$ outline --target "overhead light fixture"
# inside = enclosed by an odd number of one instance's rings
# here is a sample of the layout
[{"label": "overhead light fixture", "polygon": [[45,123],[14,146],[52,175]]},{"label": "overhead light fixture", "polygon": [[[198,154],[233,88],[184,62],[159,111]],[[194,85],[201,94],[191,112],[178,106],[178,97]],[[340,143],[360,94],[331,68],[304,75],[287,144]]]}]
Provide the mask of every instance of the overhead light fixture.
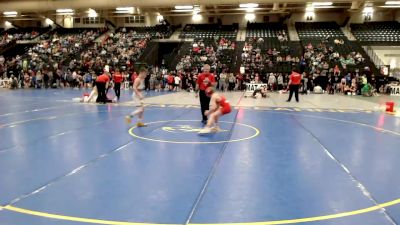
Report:
[{"label": "overhead light fixture", "polygon": [[116,9],[116,13],[129,13],[133,14],[135,9],[134,7],[117,7]]},{"label": "overhead light fixture", "polygon": [[72,9],[57,9],[56,12],[59,13],[72,13],[75,11]]},{"label": "overhead light fixture", "polygon": [[400,5],[385,5],[383,6],[379,6],[382,8],[400,8]]},{"label": "overhead light fixture", "polygon": [[116,10],[119,11],[133,11],[134,9],[134,7],[117,7]]},{"label": "overhead light fixture", "polygon": [[184,10],[193,9],[193,6],[191,5],[179,5],[175,6],[175,9],[180,10]]},{"label": "overhead light fixture", "polygon": [[254,21],[255,19],[255,14],[253,13],[249,13],[245,14],[245,19],[249,21]]},{"label": "overhead light fixture", "polygon": [[369,13],[373,13],[373,11],[374,11],[372,7],[366,7],[363,9],[363,13],[368,14]]},{"label": "overhead light fixture", "polygon": [[157,20],[158,22],[162,22],[164,19],[164,17],[160,14],[161,15],[157,15]]},{"label": "overhead light fixture", "polygon": [[7,11],[2,13],[4,14],[2,15],[9,16],[16,16],[18,13],[15,11]]},{"label": "overhead light fixture", "polygon": [[387,1],[386,0],[385,5],[400,5],[400,1]]},{"label": "overhead light fixture", "polygon": [[313,1],[312,6],[330,6],[334,4],[331,2],[314,2]]},{"label": "overhead light fixture", "polygon": [[203,17],[199,14],[195,14],[192,16],[192,20],[195,21],[200,21],[202,18]]},{"label": "overhead light fixture", "polygon": [[244,4],[240,4],[239,7],[242,8],[256,8],[260,5],[256,3],[246,3]]},{"label": "overhead light fixture", "polygon": [[195,11],[191,9],[188,9],[184,10],[172,10],[172,12],[191,12]]},{"label": "overhead light fixture", "polygon": [[98,16],[97,12],[93,9],[89,8],[88,12],[88,16],[91,17],[97,17]]}]

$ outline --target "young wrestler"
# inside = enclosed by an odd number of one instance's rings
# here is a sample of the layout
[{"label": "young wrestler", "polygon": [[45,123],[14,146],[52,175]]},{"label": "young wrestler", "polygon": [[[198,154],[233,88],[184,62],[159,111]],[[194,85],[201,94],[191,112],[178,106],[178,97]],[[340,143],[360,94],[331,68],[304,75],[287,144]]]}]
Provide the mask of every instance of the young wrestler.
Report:
[{"label": "young wrestler", "polygon": [[212,87],[208,87],[205,92],[207,96],[211,98],[210,101],[210,109],[205,111],[205,115],[209,118],[206,125],[199,133],[200,134],[205,134],[219,131],[220,129],[218,126],[218,121],[220,117],[221,116],[227,114],[231,112],[231,107],[229,103],[223,95],[216,93]]},{"label": "young wrestler", "polygon": [[138,76],[134,81],[133,85],[133,89],[134,91],[132,96],[133,98],[134,104],[136,105],[137,109],[130,114],[131,115],[126,116],[126,121],[127,123],[131,123],[132,118],[137,115],[139,120],[138,121],[136,125],[138,127],[142,127],[147,126],[142,122],[144,115],[144,105],[143,101],[144,97],[143,95],[143,91],[145,88],[145,79],[148,73],[148,72],[147,68],[143,67],[144,68],[141,68]]}]

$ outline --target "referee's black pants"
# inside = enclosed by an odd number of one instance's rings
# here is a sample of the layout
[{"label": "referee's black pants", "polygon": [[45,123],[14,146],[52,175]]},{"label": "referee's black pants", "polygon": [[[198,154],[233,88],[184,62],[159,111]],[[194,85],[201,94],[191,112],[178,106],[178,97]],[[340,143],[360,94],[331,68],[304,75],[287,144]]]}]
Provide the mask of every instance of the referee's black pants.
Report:
[{"label": "referee's black pants", "polygon": [[289,98],[287,101],[290,102],[294,92],[296,100],[298,103],[299,101],[299,95],[298,97],[299,91],[299,86],[301,85],[295,85],[291,84],[290,86],[289,84],[289,91],[290,89]]},{"label": "referee's black pants", "polygon": [[114,83],[114,88],[116,96],[119,101],[120,98],[120,93],[121,83]]},{"label": "referee's black pants", "polygon": [[104,82],[96,82],[96,86],[98,91],[98,96],[96,102],[101,102],[106,103],[107,98],[106,95],[106,87],[105,89],[106,83]]},{"label": "referee's black pants", "polygon": [[206,95],[204,90],[200,90],[199,97],[200,95],[200,103],[201,107],[202,119],[203,121],[207,121],[207,116],[204,115],[205,111],[208,110],[209,110],[210,99],[211,98]]}]

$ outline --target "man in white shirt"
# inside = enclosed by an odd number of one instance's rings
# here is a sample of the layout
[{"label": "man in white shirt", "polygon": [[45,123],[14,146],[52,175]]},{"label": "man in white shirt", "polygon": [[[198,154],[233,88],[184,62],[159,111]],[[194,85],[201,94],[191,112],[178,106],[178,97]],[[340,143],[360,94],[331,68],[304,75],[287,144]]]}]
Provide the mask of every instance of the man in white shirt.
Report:
[{"label": "man in white shirt", "polygon": [[268,86],[269,86],[271,91],[273,91],[275,86],[276,80],[276,78],[274,74],[272,73],[271,72],[268,78]]}]

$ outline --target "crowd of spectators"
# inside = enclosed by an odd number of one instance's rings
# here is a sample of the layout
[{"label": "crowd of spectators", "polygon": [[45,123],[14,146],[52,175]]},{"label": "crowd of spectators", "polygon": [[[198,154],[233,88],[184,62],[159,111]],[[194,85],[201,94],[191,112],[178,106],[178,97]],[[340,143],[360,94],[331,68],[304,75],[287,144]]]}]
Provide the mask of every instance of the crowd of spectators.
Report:
[{"label": "crowd of spectators", "polygon": [[[363,65],[365,59],[363,57],[359,52],[351,52],[346,55],[342,55],[337,51],[335,50],[335,46],[330,46],[324,42],[320,42],[314,46],[311,42],[304,46],[304,56],[299,64],[300,70],[303,74],[303,78],[302,82],[303,86],[303,92],[312,92],[317,85],[319,90],[333,94],[339,92],[353,95],[357,94],[361,94],[361,90],[365,85],[370,84],[377,88],[375,80],[375,76],[371,72],[370,68],[366,67],[361,71],[357,69],[357,70],[351,72],[347,70],[347,66],[352,65]],[[334,44],[339,44],[335,40]]]},{"label": "crowd of spectators", "polygon": [[[352,52],[343,55],[335,48],[344,44],[342,40],[336,40],[330,44],[326,41],[317,41],[304,42],[303,55],[293,55],[293,49],[286,47],[274,48],[265,46],[263,38],[255,37],[247,39],[241,52],[241,64],[240,71],[232,71],[233,56],[238,44],[231,38],[196,39],[171,72],[163,68],[154,67],[146,81],[146,89],[161,91],[165,89],[170,91],[185,90],[193,90],[197,76],[204,64],[209,64],[216,77],[217,88],[223,91],[245,90],[245,83],[267,83],[270,91],[287,90],[288,77],[292,68],[298,68],[302,75],[301,92],[328,93],[362,94],[363,87],[370,86],[371,90],[382,90],[383,82],[376,80],[375,76],[367,66],[361,70],[349,71],[346,66],[353,65],[364,65],[365,60],[360,52]],[[0,55],[0,73],[3,78],[16,79],[21,87],[33,87],[37,88],[46,87],[89,87],[100,73],[105,71],[111,74],[118,68],[126,80],[131,82],[135,75],[134,65],[145,50],[152,36],[148,34],[142,38],[138,38],[136,31],[123,29],[115,33],[110,33],[98,43],[93,41],[107,30],[103,29],[89,29],[73,33],[53,32],[49,38],[30,48],[25,55],[6,59]],[[285,41],[286,34],[283,32],[278,34],[279,41]],[[281,71],[275,68],[285,68]]]},{"label": "crowd of spectators", "polygon": [[236,47],[235,41],[229,39],[223,38],[216,39],[218,40],[212,39],[196,40],[192,43],[187,55],[183,56],[176,66],[176,71],[199,71],[204,64],[209,64],[212,70],[218,73],[222,72],[224,70],[229,70],[231,62],[229,56],[233,56],[233,53]]},{"label": "crowd of spectators", "polygon": [[30,40],[34,39],[38,37],[44,32],[48,30],[49,29],[36,29],[32,28],[20,29],[11,28],[1,33],[0,43],[0,47],[3,47],[14,41],[25,40]]},{"label": "crowd of spectators", "polygon": [[21,87],[46,87],[53,86],[54,83],[60,84],[60,80],[65,79],[69,71],[65,72],[65,67],[70,59],[81,51],[85,46],[91,44],[100,35],[106,31],[106,29],[75,30],[73,33],[67,33],[63,31],[59,33],[56,31],[52,34],[48,40],[43,40],[29,49],[24,56],[20,56],[18,55],[12,58],[4,59],[4,57],[0,57],[0,74],[4,77],[10,78],[14,77],[18,80]]}]

